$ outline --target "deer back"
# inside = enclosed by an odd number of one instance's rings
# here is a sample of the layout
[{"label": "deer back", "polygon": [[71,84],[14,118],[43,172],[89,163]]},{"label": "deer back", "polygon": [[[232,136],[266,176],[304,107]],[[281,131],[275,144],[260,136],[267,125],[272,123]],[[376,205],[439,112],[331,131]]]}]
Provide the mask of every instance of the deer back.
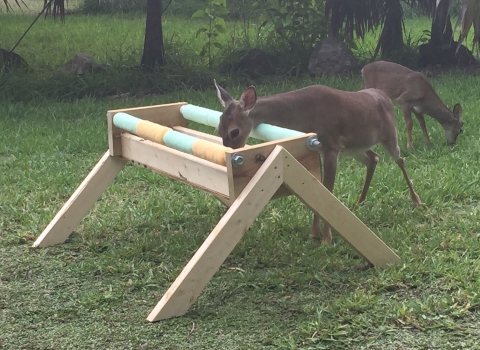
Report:
[{"label": "deer back", "polygon": [[376,88],[386,92],[389,97],[400,104],[406,110],[429,115],[438,121],[444,129],[448,143],[455,143],[457,137],[462,131],[462,127],[464,123],[461,119],[462,110],[460,105],[457,103],[451,111],[442,101],[424,75],[401,65],[392,62],[382,61],[376,61],[365,66],[362,70],[362,75],[365,87]]},{"label": "deer back", "polygon": [[323,145],[323,150],[327,148],[337,149],[350,148],[368,148],[379,142],[385,134],[383,130],[387,129],[395,131],[395,120],[392,103],[384,92],[374,89],[368,89],[357,92],[348,92],[335,89],[322,85],[314,85],[297,90],[269,96],[257,98],[253,85],[245,90],[239,100],[235,100],[222,88],[217,84],[217,93],[225,109],[220,119],[219,133],[223,140],[224,145],[234,148],[243,147],[251,130],[260,123],[266,123],[303,132],[315,132]]}]

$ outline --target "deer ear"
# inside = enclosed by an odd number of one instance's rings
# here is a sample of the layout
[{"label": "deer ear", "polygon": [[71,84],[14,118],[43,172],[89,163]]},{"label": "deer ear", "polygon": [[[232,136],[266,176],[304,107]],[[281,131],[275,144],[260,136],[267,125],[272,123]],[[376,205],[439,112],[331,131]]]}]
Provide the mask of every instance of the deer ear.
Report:
[{"label": "deer ear", "polygon": [[219,85],[217,84],[215,79],[214,78],[214,83],[217,91],[217,95],[220,101],[224,108],[229,102],[230,102],[233,100],[232,98],[225,89],[224,89]]},{"label": "deer ear", "polygon": [[242,95],[240,99],[240,105],[245,112],[249,112],[252,108],[253,109],[256,103],[257,99],[256,91],[254,86],[251,86],[245,90]]},{"label": "deer ear", "polygon": [[460,118],[462,114],[462,108],[460,104],[458,103],[454,106],[453,111],[454,116],[456,119],[460,119]]}]

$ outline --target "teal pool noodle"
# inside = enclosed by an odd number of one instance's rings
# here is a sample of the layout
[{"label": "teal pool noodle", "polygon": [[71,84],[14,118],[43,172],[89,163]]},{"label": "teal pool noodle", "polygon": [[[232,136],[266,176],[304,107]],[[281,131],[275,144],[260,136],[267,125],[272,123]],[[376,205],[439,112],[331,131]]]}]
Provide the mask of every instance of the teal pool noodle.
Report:
[{"label": "teal pool noodle", "polygon": [[201,124],[211,126],[217,128],[219,124],[222,113],[220,112],[205,108],[189,104],[181,106],[180,111],[183,116],[187,119]]},{"label": "teal pool noodle", "polygon": [[[202,124],[218,128],[222,112],[220,112],[205,108],[189,104],[181,106],[180,110],[182,114],[186,119]],[[265,141],[272,141],[301,135],[305,133],[293,130],[262,123],[252,130],[249,136],[258,139]]]},{"label": "teal pool noodle", "polygon": [[130,132],[134,134],[136,134],[136,129],[137,125],[142,119],[137,118],[128,114],[121,112],[114,115],[113,120],[114,125],[120,128]]},{"label": "teal pool noodle", "polygon": [[303,135],[304,133],[297,131],[276,126],[262,123],[253,129],[249,136],[258,139],[265,141],[271,141],[278,140],[291,137]]},{"label": "teal pool noodle", "polygon": [[192,148],[193,144],[199,139],[173,130],[166,132],[163,139],[164,143],[168,146],[181,151],[191,154],[193,153]]},{"label": "teal pool noodle", "polygon": [[[165,132],[163,142],[168,146],[184,152],[192,154],[192,146],[198,139],[194,137],[172,130]],[[120,128],[130,132],[136,135],[136,128],[138,123],[143,120],[122,112],[121,112],[116,114],[113,119],[114,125]]]}]

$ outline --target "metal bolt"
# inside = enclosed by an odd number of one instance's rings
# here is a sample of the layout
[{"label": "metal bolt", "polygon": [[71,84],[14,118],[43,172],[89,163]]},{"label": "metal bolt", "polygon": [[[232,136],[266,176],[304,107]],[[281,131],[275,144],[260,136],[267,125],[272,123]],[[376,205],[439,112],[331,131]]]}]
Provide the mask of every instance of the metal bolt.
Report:
[{"label": "metal bolt", "polygon": [[241,154],[237,153],[233,154],[231,159],[233,167],[239,167],[243,164],[244,160],[243,156]]},{"label": "metal bolt", "polygon": [[323,145],[321,143],[316,137],[313,136],[309,136],[306,142],[306,147],[310,150],[315,150]]}]

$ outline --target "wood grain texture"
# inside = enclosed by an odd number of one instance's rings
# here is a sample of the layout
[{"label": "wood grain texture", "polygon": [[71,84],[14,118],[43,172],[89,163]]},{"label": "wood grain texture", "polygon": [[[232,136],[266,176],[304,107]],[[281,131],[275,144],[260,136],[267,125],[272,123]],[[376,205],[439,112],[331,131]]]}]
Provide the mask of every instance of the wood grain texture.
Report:
[{"label": "wood grain texture", "polygon": [[124,159],[110,156],[108,150],[76,190],[33,244],[34,247],[44,247],[62,243],[66,240],[85,215],[86,215],[124,166],[126,162]]}]

